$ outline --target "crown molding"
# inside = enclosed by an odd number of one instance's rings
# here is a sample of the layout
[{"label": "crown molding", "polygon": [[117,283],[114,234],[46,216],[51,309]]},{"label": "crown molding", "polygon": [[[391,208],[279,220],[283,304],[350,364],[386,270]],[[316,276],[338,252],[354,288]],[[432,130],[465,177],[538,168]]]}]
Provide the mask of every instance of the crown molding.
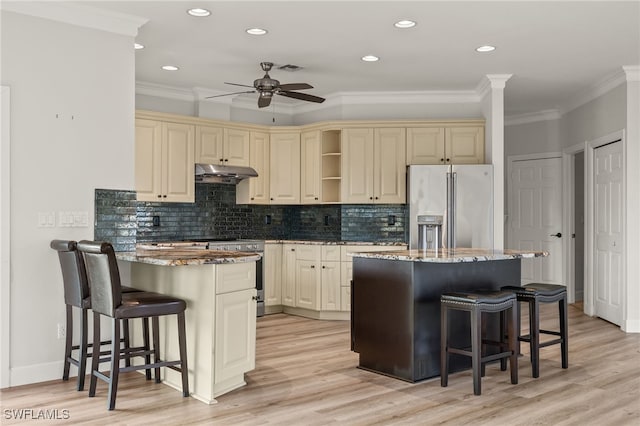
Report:
[{"label": "crown molding", "polygon": [[550,110],[545,110],[531,113],[527,113],[509,116],[505,117],[504,122],[505,126],[511,126],[530,123],[542,121],[555,120],[559,119],[563,116],[558,109],[548,109]]},{"label": "crown molding", "polygon": [[631,65],[627,66],[623,66],[622,68],[625,74],[627,83],[628,82],[636,82],[640,81],[640,65]]},{"label": "crown molding", "polygon": [[607,93],[616,87],[626,82],[626,76],[622,67],[609,74],[580,92],[567,103],[560,111],[563,115]]},{"label": "crown molding", "polygon": [[478,97],[481,99],[483,98],[489,93],[490,89],[504,89],[507,81],[511,78],[513,74],[488,74],[484,77],[483,77],[476,87],[475,91]]},{"label": "crown molding", "polygon": [[18,13],[65,23],[88,28],[100,30],[122,35],[135,37],[138,33],[138,29],[148,21],[148,19],[140,17],[105,10],[93,7],[65,2],[49,1],[40,2],[20,1],[2,1],[0,5],[0,10]]},{"label": "crown molding", "polygon": [[192,90],[179,87],[170,86],[153,83],[150,82],[136,81],[135,90],[136,94],[144,95],[187,101],[192,101],[196,100],[195,94]]}]

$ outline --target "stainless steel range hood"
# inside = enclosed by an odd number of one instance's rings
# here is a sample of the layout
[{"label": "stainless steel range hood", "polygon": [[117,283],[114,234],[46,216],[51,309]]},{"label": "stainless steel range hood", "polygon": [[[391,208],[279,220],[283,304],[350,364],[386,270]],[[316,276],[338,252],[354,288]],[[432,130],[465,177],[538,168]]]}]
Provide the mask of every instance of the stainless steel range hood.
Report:
[{"label": "stainless steel range hood", "polygon": [[246,178],[259,176],[253,168],[244,166],[235,166],[212,164],[195,164],[195,181],[205,183],[215,183],[236,184]]}]

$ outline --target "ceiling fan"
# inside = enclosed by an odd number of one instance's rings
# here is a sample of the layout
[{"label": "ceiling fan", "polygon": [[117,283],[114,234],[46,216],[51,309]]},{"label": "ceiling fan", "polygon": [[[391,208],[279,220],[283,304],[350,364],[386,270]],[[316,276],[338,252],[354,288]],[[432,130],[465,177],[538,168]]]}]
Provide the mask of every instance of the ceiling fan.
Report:
[{"label": "ceiling fan", "polygon": [[220,95],[210,96],[206,99],[217,97],[248,93],[259,93],[258,103],[258,107],[261,108],[269,106],[274,94],[301,100],[318,103],[322,103],[326,100],[320,97],[303,93],[294,92],[294,90],[312,89],[314,87],[306,83],[300,83],[280,84],[279,80],[272,79],[269,75],[269,71],[273,68],[273,63],[269,62],[261,62],[260,65],[265,74],[263,77],[254,81],[252,86],[241,84],[224,82],[227,84],[245,87],[253,87],[254,90],[236,92]]}]

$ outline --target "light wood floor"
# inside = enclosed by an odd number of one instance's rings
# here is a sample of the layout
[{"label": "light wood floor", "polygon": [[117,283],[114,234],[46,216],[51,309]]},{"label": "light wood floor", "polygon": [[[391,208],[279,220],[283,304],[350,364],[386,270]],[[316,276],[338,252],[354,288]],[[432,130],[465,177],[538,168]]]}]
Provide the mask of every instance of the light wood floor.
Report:
[{"label": "light wood floor", "polygon": [[[249,385],[219,398],[218,404],[206,405],[191,398],[182,398],[180,393],[166,386],[147,382],[138,373],[128,373],[120,381],[116,411],[106,411],[106,385],[100,382],[96,398],[88,398],[85,392],[75,392],[75,381],[55,381],[13,388],[0,392],[2,424],[22,423],[7,417],[7,410],[26,409],[68,410],[68,420],[39,421],[35,424],[124,424],[128,425],[231,424],[323,425],[398,424],[587,425],[640,425],[640,334],[624,334],[617,327],[602,320],[588,317],[574,307],[570,307],[569,370],[560,369],[559,346],[544,348],[541,354],[541,378],[532,379],[526,346],[522,345],[524,356],[520,358],[519,385],[510,385],[508,372],[500,372],[496,365],[488,366],[481,396],[473,396],[470,372],[450,374],[449,387],[441,388],[438,378],[413,384],[357,369],[357,355],[349,350],[349,322],[318,321],[279,314],[258,319],[257,368],[246,376]],[[542,309],[542,328],[553,328],[556,322],[556,305],[544,305]]]}]

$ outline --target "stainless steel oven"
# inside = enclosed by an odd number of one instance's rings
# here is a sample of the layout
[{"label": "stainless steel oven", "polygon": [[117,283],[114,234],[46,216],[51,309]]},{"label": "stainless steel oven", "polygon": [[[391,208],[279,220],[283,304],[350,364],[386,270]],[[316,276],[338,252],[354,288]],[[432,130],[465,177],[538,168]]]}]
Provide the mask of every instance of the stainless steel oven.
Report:
[{"label": "stainless steel oven", "polygon": [[208,240],[207,248],[210,250],[236,251],[257,253],[263,256],[256,263],[256,279],[257,301],[257,316],[263,316],[265,312],[264,299],[264,263],[263,259],[264,253],[264,241],[258,240],[233,240],[229,241],[219,240]]}]

